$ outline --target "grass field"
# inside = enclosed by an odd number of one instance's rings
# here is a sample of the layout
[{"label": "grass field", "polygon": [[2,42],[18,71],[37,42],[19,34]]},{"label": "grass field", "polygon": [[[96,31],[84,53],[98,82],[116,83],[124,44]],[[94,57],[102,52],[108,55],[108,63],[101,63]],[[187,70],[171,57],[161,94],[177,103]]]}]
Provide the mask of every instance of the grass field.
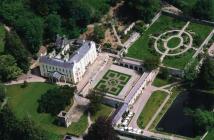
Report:
[{"label": "grass field", "polygon": [[161,91],[157,91],[153,93],[152,94],[145,106],[138,119],[137,123],[140,128],[145,128],[146,126],[149,122],[155,113],[163,102],[167,95],[167,93]]},{"label": "grass field", "polygon": [[170,39],[168,43],[167,44],[168,47],[170,48],[174,48],[178,46],[181,40],[179,39],[181,38],[175,37],[171,39]]},{"label": "grass field", "polygon": [[211,130],[210,130],[204,140],[214,140],[214,129],[213,129]]},{"label": "grass field", "polygon": [[131,77],[131,76],[126,74],[111,70],[108,70],[106,74],[103,77],[98,83],[95,87],[95,90],[97,90],[101,92],[106,92],[113,95],[118,95],[122,90],[127,83]]},{"label": "grass field", "polygon": [[113,108],[106,105],[101,104],[101,109],[94,114],[94,116],[92,116],[92,121],[94,121],[100,116],[104,116],[109,117],[109,116],[113,111],[114,109]]},{"label": "grass field", "polygon": [[182,90],[178,87],[174,88],[173,87],[172,93],[169,99],[161,111],[155,119],[151,126],[150,126],[149,130],[151,130],[156,131],[156,127],[159,122],[164,115],[170,107],[171,106],[173,102],[179,94],[181,91]]},{"label": "grass field", "polygon": [[[187,29],[188,30],[195,33],[195,35],[193,35],[193,43],[195,44],[196,40],[200,43],[198,44],[202,44],[203,42],[209,34],[213,29],[213,27],[201,24],[193,23],[189,24],[189,25]],[[198,45],[196,45],[193,46],[198,48],[200,45],[196,46]],[[199,39],[195,36],[199,36],[200,39]]]},{"label": "grass field", "polygon": [[2,24],[0,24],[0,52],[1,54],[4,50],[4,40],[5,34],[5,30]]},{"label": "grass field", "polygon": [[[187,21],[184,21],[173,18],[168,16],[163,15],[147,30],[146,30],[144,34],[129,48],[127,56],[130,57],[141,60],[143,60],[146,58],[150,57],[161,56],[155,50],[153,44],[150,42],[151,38],[148,38],[152,35],[156,37],[165,32],[174,29],[179,29],[179,30],[185,25]],[[190,22],[189,26],[187,27],[186,31],[189,31],[193,37],[193,47],[199,47],[209,34],[212,30],[213,28],[210,26]],[[186,52],[179,57],[166,56],[163,62],[164,65],[167,66],[180,69],[183,69],[189,61],[195,52],[195,50],[191,49]],[[173,48],[177,46],[180,41],[178,39],[174,38],[168,42],[169,48]],[[177,49],[172,53],[176,53],[176,51],[181,51],[181,49]],[[160,50],[164,47],[159,45]],[[195,44],[200,44],[198,45]]]},{"label": "grass field", "polygon": [[195,52],[195,51],[191,49],[192,50],[189,50],[182,55],[181,55],[177,57],[167,57],[163,60],[163,64],[166,66],[180,69],[183,69],[186,65],[191,59],[193,55]]},{"label": "grass field", "polygon": [[[38,113],[37,110],[38,104],[37,100],[40,99],[41,95],[45,93],[46,91],[55,87],[56,87],[56,85],[44,83],[28,83],[28,86],[25,88],[21,88],[21,85],[17,85],[7,86],[7,95],[9,98],[9,104],[14,112],[15,112],[16,116],[21,119],[27,115],[39,125],[39,127],[40,127],[48,132],[49,132],[49,136],[51,140],[57,140],[61,139],[63,135],[67,133],[75,135],[79,135],[83,134],[88,126],[88,123],[87,114],[83,114],[79,121],[71,124],[69,128],[60,127],[53,124],[56,118],[55,117],[45,113]],[[96,113],[93,117],[91,118],[95,120],[96,118],[100,116],[106,115],[108,116],[113,110],[112,108],[105,105],[101,105],[101,110]]]},{"label": "grass field", "polygon": [[153,82],[152,85],[157,86],[155,87],[159,87],[170,84],[177,81],[174,77],[169,77],[168,79],[164,79],[159,76],[157,76]]},{"label": "grass field", "polygon": [[177,20],[177,19],[166,16],[163,15],[146,31],[145,32],[133,45],[129,48],[127,56],[130,57],[142,60],[146,59],[145,58],[157,56],[157,53],[152,53],[150,49],[150,47],[152,47],[151,49],[154,49],[153,46],[149,46],[149,36],[151,35],[163,33],[166,31],[167,31],[172,28],[174,29],[178,29],[182,28],[185,24],[187,22]]}]

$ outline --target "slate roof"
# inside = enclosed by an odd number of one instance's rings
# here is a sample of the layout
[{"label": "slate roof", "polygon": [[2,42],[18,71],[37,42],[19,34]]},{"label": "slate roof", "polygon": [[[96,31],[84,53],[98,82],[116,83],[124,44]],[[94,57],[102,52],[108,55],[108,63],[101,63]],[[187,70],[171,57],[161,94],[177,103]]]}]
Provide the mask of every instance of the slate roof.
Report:
[{"label": "slate roof", "polygon": [[46,63],[44,64],[54,65],[60,67],[68,68],[72,68],[76,62],[79,62],[87,53],[90,50],[91,46],[91,45],[95,45],[95,43],[93,42],[88,41],[84,42],[80,48],[75,52],[74,51],[74,55],[72,55],[72,57],[67,61],[62,60],[64,59],[50,58],[48,57],[50,56],[41,56],[39,60],[40,63]]}]

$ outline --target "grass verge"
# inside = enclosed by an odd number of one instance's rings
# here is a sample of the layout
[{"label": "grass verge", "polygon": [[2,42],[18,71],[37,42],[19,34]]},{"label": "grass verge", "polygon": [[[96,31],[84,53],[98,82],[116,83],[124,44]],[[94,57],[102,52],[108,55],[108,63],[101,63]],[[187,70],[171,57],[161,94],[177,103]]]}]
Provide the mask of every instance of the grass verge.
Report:
[{"label": "grass verge", "polygon": [[145,106],[139,117],[137,121],[138,126],[142,128],[145,128],[146,126],[149,122],[152,117],[161,105],[165,98],[166,98],[167,94],[167,93],[161,91],[157,91],[153,93],[152,94]]},{"label": "grass verge", "polygon": [[155,127],[156,127],[159,122],[164,115],[172,104],[173,102],[179,94],[181,91],[179,88],[175,88],[172,90],[172,94],[167,102],[163,108],[154,121],[150,127],[149,130],[156,131]]}]

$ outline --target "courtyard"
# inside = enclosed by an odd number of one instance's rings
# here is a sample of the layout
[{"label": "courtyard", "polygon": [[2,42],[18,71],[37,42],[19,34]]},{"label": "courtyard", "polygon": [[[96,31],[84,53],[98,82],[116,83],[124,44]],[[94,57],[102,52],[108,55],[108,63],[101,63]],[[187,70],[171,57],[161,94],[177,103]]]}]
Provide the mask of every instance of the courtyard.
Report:
[{"label": "courtyard", "polygon": [[111,70],[108,70],[106,74],[104,76],[95,87],[95,90],[97,90],[101,92],[104,92],[109,93],[114,95],[118,95],[121,92],[124,87],[128,82],[130,80],[131,76],[126,74]]}]

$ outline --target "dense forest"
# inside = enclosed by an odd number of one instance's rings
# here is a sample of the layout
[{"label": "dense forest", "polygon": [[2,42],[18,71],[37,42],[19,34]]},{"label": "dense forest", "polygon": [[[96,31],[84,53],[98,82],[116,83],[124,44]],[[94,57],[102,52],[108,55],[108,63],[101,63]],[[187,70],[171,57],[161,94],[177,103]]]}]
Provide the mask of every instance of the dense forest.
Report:
[{"label": "dense forest", "polygon": [[90,1],[86,0],[0,0],[0,17],[3,23],[6,23],[6,25],[13,27],[18,34],[21,38],[23,42],[27,47],[27,48],[31,53],[35,53],[39,50],[39,46],[45,41],[51,41],[55,39],[56,34],[64,34],[71,38],[77,37],[81,32],[85,31],[86,26],[90,23],[98,21],[102,16],[104,14],[109,10],[110,4],[114,4],[116,2],[113,0],[107,0],[104,2],[99,2],[100,0],[97,1],[97,5],[95,0]]},{"label": "dense forest", "polygon": [[180,9],[184,12],[184,15],[189,16],[200,19],[205,20],[209,20],[214,21],[214,0],[163,0],[175,6]]},{"label": "dense forest", "polygon": [[[75,38],[85,31],[88,24],[97,22],[108,12],[109,8],[122,0],[0,0],[0,25],[7,25],[11,31],[6,33],[4,41],[5,47],[6,48],[2,53],[0,50],[0,81],[7,81],[16,78],[20,73],[27,72],[29,68],[31,58],[37,58],[36,54],[42,44],[47,44],[55,40],[56,34],[65,35],[69,38]],[[185,16],[190,16],[201,19],[214,21],[214,0],[175,0],[126,0],[123,7],[124,11],[118,11],[125,16],[126,21],[137,20],[142,19],[145,23],[149,23],[156,13],[161,9],[163,1],[168,2],[174,5],[183,11]],[[103,37],[103,29],[95,28],[95,33],[94,35],[95,41]]]},{"label": "dense forest", "polygon": [[11,80],[15,78],[23,72],[27,72],[29,68],[30,64],[30,58],[32,57],[37,58],[36,52],[37,53],[41,45],[54,41],[57,34],[65,35],[69,38],[74,38],[78,37],[81,33],[85,31],[88,24],[99,21],[103,15],[107,13],[111,5],[115,5],[118,0],[51,0],[0,0],[0,25],[6,24],[11,30],[10,32],[5,32],[4,42],[5,48],[3,52],[0,52],[0,81],[6,81]]}]

